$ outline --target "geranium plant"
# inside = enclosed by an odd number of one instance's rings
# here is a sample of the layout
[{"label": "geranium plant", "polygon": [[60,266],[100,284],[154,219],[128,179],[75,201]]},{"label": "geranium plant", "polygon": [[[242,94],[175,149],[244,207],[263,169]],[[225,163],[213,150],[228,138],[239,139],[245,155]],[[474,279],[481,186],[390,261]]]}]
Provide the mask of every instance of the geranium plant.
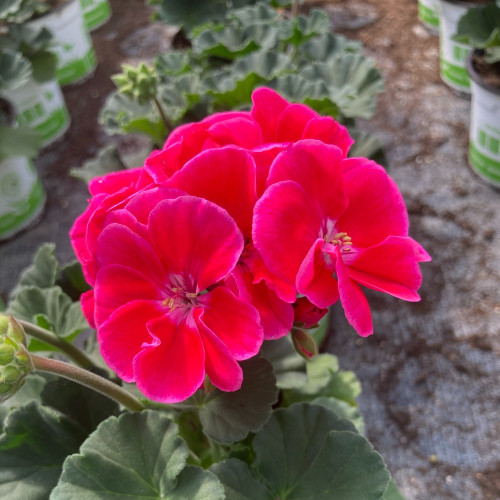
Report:
[{"label": "geranium plant", "polygon": [[[49,245],[39,250],[33,266],[25,272],[8,308],[13,317],[1,317],[0,390],[6,398],[26,380],[26,386],[5,402],[12,401],[0,440],[0,494],[14,487],[26,498],[44,495],[54,499],[90,498],[293,499],[400,499],[381,458],[362,435],[363,424],[355,403],[361,389],[354,373],[340,370],[335,355],[318,353],[313,334],[333,304],[339,301],[356,333],[365,337],[373,332],[372,318],[361,285],[413,302],[422,280],[418,264],[431,258],[408,234],[408,218],[403,198],[383,168],[364,158],[345,158],[353,142],[345,127],[302,104],[291,104],[273,90],[262,87],[254,92],[251,112],[221,112],[174,129],[161,149],[150,154],[143,167],[114,173],[91,180],[89,206],[75,222],[70,235],[79,265],[60,268]],[[102,397],[53,379],[54,374],[76,381],[116,401],[104,405]],[[34,352],[50,347],[64,353],[83,368]],[[85,318],[97,334],[78,341],[82,320],[78,298]],[[38,470],[50,450],[51,474],[40,478]]]}]

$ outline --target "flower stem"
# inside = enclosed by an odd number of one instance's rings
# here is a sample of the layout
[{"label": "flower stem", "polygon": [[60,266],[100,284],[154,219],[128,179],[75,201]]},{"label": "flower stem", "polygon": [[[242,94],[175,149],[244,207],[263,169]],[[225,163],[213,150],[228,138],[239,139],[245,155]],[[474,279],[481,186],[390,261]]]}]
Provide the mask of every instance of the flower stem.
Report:
[{"label": "flower stem", "polygon": [[293,17],[297,17],[299,13],[299,0],[293,0],[291,11],[291,16]]},{"label": "flower stem", "polygon": [[156,96],[152,98],[155,105],[166,128],[167,134],[167,135],[172,131],[173,127],[165,113],[165,112],[158,98]]},{"label": "flower stem", "polygon": [[89,371],[61,361],[41,357],[31,354],[35,370],[55,374],[78,383],[96,391],[116,401],[131,411],[141,411],[146,408],[140,401],[127,391],[110,381]]},{"label": "flower stem", "polygon": [[67,355],[71,359],[83,368],[90,368],[95,367],[94,362],[82,351],[72,344],[57,336],[50,331],[26,321],[18,320],[26,333],[36,338],[57,348]]}]

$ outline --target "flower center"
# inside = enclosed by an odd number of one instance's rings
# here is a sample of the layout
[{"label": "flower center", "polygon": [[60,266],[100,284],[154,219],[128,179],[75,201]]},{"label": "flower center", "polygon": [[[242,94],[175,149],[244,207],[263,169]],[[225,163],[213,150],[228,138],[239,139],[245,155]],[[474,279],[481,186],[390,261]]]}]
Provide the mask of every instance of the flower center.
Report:
[{"label": "flower center", "polygon": [[344,232],[340,232],[333,235],[328,241],[328,237],[325,237],[325,241],[335,246],[338,246],[341,252],[350,252],[352,249],[352,242],[350,237]]},{"label": "flower center", "polygon": [[196,305],[196,298],[199,294],[192,292],[187,292],[179,287],[171,287],[169,290],[169,296],[161,303],[165,306],[168,306],[171,311],[179,307],[188,307]]}]

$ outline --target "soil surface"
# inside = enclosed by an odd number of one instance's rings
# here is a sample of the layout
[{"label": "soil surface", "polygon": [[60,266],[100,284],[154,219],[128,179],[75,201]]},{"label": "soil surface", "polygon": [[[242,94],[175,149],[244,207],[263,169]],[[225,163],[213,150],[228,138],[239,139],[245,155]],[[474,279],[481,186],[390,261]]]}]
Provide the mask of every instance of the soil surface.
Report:
[{"label": "soil surface", "polygon": [[[364,392],[360,399],[369,439],[382,454],[402,491],[409,500],[500,499],[500,424],[497,413],[500,406],[500,294],[500,192],[479,179],[470,169],[466,160],[470,106],[468,100],[455,96],[439,78],[439,41],[418,22],[416,0],[333,0],[309,3],[323,6],[329,12],[335,31],[364,42],[366,54],[374,57],[387,85],[373,119],[360,122],[360,127],[377,134],[384,144],[391,174],[405,197],[410,216],[410,234],[423,244],[434,260],[421,266],[424,277],[420,303],[408,303],[374,292],[367,292],[373,313],[375,335],[366,339],[358,338],[345,319],[340,307],[334,307],[331,335],[327,344],[328,350],[338,355],[343,368],[354,370],[362,380]],[[64,262],[74,258],[67,233],[76,216],[83,211],[88,196],[85,184],[68,176],[69,169],[80,165],[106,143],[117,143],[133,152],[142,144],[139,139],[108,137],[97,123],[97,116],[107,94],[114,88],[109,76],[118,72],[123,62],[135,64],[168,49],[175,30],[149,20],[150,13],[140,0],[111,0],[113,15],[109,22],[91,35],[100,61],[94,75],[82,84],[63,89],[72,120],[71,129],[59,143],[42,152],[36,163],[49,196],[45,212],[37,225],[0,244],[0,293],[4,300],[40,242],[56,240],[58,257]]]}]

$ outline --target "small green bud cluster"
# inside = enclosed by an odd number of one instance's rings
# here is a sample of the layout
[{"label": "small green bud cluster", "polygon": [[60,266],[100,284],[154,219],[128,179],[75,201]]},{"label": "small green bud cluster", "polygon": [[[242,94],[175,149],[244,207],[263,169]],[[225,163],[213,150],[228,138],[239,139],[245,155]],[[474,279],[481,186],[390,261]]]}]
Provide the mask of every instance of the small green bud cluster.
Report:
[{"label": "small green bud cluster", "polygon": [[26,339],[24,331],[21,325],[11,316],[0,314],[0,403],[2,403],[16,392],[24,384],[25,376],[34,369],[31,358],[26,348]]},{"label": "small green bud cluster", "polygon": [[118,92],[121,93],[142,105],[146,104],[157,95],[157,90],[158,78],[155,69],[147,67],[143,62],[137,67],[125,64],[122,67],[123,73],[112,76],[112,79],[118,88]]}]

